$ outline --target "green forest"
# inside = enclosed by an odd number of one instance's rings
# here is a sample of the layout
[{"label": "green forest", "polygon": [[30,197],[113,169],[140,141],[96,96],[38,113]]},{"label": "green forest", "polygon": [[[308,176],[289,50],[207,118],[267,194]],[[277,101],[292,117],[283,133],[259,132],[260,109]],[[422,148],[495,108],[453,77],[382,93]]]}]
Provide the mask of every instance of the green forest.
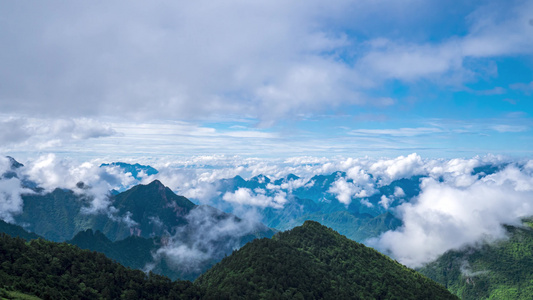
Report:
[{"label": "green forest", "polygon": [[166,277],[127,268],[111,260],[102,254],[86,250],[82,250],[75,246],[64,243],[57,243],[39,239],[27,242],[21,238],[14,238],[1,232],[0,237],[0,280],[2,291],[0,295],[5,298],[20,298],[13,291],[36,296],[42,299],[199,299],[201,295],[200,289],[188,281],[172,281]]},{"label": "green forest", "polygon": [[368,247],[353,241],[314,221],[306,221],[302,226],[277,234],[271,239],[261,239],[252,241],[222,261],[196,280],[197,284],[206,290],[206,299],[457,299],[440,285]]},{"label": "green forest", "polygon": [[[457,299],[440,285],[368,247],[348,239],[329,228],[309,220],[302,226],[277,234],[271,239],[266,238],[254,240],[224,259],[194,282],[177,280],[172,281],[166,277],[127,268],[97,252],[82,249],[70,244],[47,241],[41,238],[27,241],[20,237],[12,237],[5,233],[0,234],[0,297],[7,299],[349,299]],[[89,231],[84,233],[94,235]]]},{"label": "green forest", "polygon": [[531,220],[526,220],[523,226],[506,226],[507,238],[495,243],[484,243],[474,247],[470,247],[460,250],[447,252],[434,262],[427,265],[419,270],[423,274],[436,281],[446,286],[449,290],[463,299],[532,299],[533,291],[533,232]]}]

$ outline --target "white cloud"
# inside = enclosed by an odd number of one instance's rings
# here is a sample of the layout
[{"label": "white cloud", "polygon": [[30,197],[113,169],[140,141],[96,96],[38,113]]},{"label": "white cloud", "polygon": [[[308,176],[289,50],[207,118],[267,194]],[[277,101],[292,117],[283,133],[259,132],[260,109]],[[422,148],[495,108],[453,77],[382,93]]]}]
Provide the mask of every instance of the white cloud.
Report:
[{"label": "white cloud", "polygon": [[350,134],[355,135],[369,136],[382,135],[387,135],[401,137],[407,137],[432,134],[440,133],[445,132],[441,129],[437,128],[432,128],[420,127],[418,128],[410,128],[388,129],[359,129],[350,131]]},{"label": "white cloud", "polygon": [[467,17],[470,25],[467,32],[464,36],[452,36],[438,43],[414,43],[395,41],[382,38],[376,38],[367,42],[370,50],[359,61],[358,69],[365,70],[377,78],[388,79],[397,79],[408,82],[423,79],[432,79],[443,84],[462,84],[469,81],[479,73],[486,75],[487,71],[480,68],[476,68],[464,62],[468,59],[487,58],[525,54],[529,55],[533,54],[533,32],[528,23],[533,6],[530,2],[524,1],[500,2],[496,1],[479,6]]},{"label": "white cloud", "polygon": [[327,192],[334,194],[339,202],[348,205],[351,203],[353,197],[362,190],[354,184],[341,177],[336,180],[331,186]]},{"label": "white cloud", "polygon": [[527,129],[529,128],[525,126],[521,126],[511,125],[502,124],[500,125],[495,125],[491,128],[501,133],[514,132],[521,132],[529,130]]},{"label": "white cloud", "polygon": [[19,179],[17,178],[6,179],[0,180],[0,218],[6,222],[14,223],[13,216],[22,212],[23,210],[23,201],[21,197],[22,194],[30,194],[34,192],[30,190],[23,188]]},{"label": "white cloud", "polygon": [[[228,0],[217,3],[159,1],[147,3],[138,1],[132,2],[101,3],[97,5],[54,3],[32,6],[39,14],[31,13],[24,4],[13,3],[3,8],[0,18],[11,30],[1,32],[0,41],[11,46],[1,51],[12,63],[1,68],[0,77],[6,80],[6,88],[0,92],[0,104],[11,112],[85,116],[103,114],[110,116],[118,114],[132,118],[148,120],[155,117],[187,119],[202,119],[219,115],[232,115],[251,116],[267,121],[302,113],[309,113],[338,104],[360,102],[354,89],[361,79],[348,64],[336,59],[336,52],[343,50],[350,42],[342,32],[331,31],[317,20],[339,13],[348,3],[341,1],[325,8],[319,1],[309,1],[304,4],[296,1],[248,2]],[[55,17],[59,10],[63,18]]]},{"label": "white cloud", "polygon": [[413,153],[405,157],[401,156],[394,159],[384,160],[380,160],[370,166],[370,172],[376,176],[382,176],[381,183],[384,185],[389,183],[392,181],[403,178],[407,178],[416,175],[422,175],[427,173],[425,166],[425,164],[417,153]]},{"label": "white cloud", "polygon": [[533,177],[514,166],[510,166],[500,172],[484,177],[465,187],[456,186],[455,182],[439,182],[430,178],[423,180],[422,191],[417,201],[400,205],[397,210],[400,214],[404,225],[395,231],[388,231],[376,239],[370,241],[371,245],[386,252],[399,261],[411,267],[416,267],[433,260],[448,250],[453,249],[458,249],[466,245],[472,245],[483,240],[491,241],[505,237],[505,231],[501,224],[519,224],[521,218],[533,215]]},{"label": "white cloud", "polygon": [[364,205],[365,206],[370,208],[374,206],[372,203],[370,203],[368,199],[362,198],[364,199],[360,199],[360,203]]},{"label": "white cloud", "polygon": [[405,197],[405,193],[403,189],[401,187],[397,186],[396,186],[394,190],[394,196],[399,198],[404,197]]},{"label": "white cloud", "polygon": [[518,90],[526,94],[526,95],[530,95],[533,90],[533,80],[532,82],[526,83],[517,83],[510,85],[510,88],[514,90]]},{"label": "white cloud", "polygon": [[[168,243],[156,251],[154,255],[154,261],[157,262],[162,258],[168,258],[170,263],[172,263],[171,267],[175,266],[180,270],[196,272],[214,259],[221,259],[230,252],[239,248],[241,237],[246,235],[255,233],[260,229],[264,229],[261,224],[250,219],[239,220],[233,216],[225,215],[215,209],[205,206],[198,206],[192,210],[187,216],[188,225],[176,228],[176,233],[169,239]],[[146,269],[152,269],[155,265],[149,264]]]},{"label": "white cloud", "polygon": [[393,199],[394,198],[390,199],[387,196],[383,195],[382,195],[379,202],[380,205],[384,207],[382,208],[388,209],[390,204],[395,200]]},{"label": "white cloud", "polygon": [[14,117],[6,117],[0,115],[0,124],[4,129],[0,134],[1,148],[17,146],[21,147],[26,146],[31,146],[43,149],[60,146],[63,142],[74,142],[77,140],[83,140],[113,136],[118,133],[108,124],[91,119],[84,118],[66,119],[54,119]]},{"label": "white cloud", "polygon": [[415,80],[421,78],[433,77],[444,74],[452,70],[459,70],[462,66],[462,58],[459,47],[456,42],[450,42],[440,45],[424,44],[426,45],[412,44],[400,44],[388,41],[385,43],[371,43],[371,45],[377,46],[360,60],[359,64],[361,69],[368,69],[376,76],[387,78],[392,78],[409,81]]},{"label": "white cloud", "polygon": [[282,183],[280,187],[283,189],[287,190],[290,192],[293,190],[297,189],[304,186],[309,181],[306,179],[303,178],[299,179],[294,179],[290,180],[287,182]]},{"label": "white cloud", "polygon": [[233,193],[227,191],[223,196],[222,200],[238,205],[247,205],[261,207],[265,207],[282,208],[287,201],[286,197],[286,193],[282,191],[277,192],[274,197],[269,196],[265,195],[265,190],[258,190],[252,191],[247,188],[240,188]]},{"label": "white cloud", "polygon": [[[61,159],[52,154],[48,154],[40,157],[34,161],[29,162],[22,172],[30,179],[49,192],[56,188],[64,188],[73,190],[76,193],[87,196],[91,201],[91,206],[84,209],[84,212],[90,213],[97,212],[107,212],[110,204],[108,196],[111,189],[118,189],[130,186],[137,181],[129,173],[125,173],[117,167],[111,166],[100,168],[98,163],[92,162],[85,162],[80,164],[73,161]],[[84,182],[84,187],[80,188],[76,185],[80,182]]]}]

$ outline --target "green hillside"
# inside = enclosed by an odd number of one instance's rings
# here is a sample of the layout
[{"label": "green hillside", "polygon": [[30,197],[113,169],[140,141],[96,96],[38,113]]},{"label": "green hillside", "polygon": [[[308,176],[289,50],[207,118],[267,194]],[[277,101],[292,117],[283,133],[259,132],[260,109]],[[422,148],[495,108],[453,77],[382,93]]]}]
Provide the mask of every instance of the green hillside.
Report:
[{"label": "green hillside", "polygon": [[28,232],[18,225],[10,224],[2,220],[0,220],[0,232],[6,233],[7,234],[13,237],[18,237],[22,238],[26,240],[31,240],[40,238],[40,236],[34,233],[32,233]]},{"label": "green hillside", "polygon": [[113,242],[107,238],[104,234],[99,231],[94,232],[90,229],[79,233],[71,240],[66,242],[77,246],[82,249],[86,249],[99,252],[104,254],[108,257],[127,267],[135,269],[142,269],[153,260],[151,252],[157,250],[157,239],[153,238],[149,239],[135,236],[131,236],[123,240]]},{"label": "green hillside", "polygon": [[436,261],[431,263],[418,271],[444,285],[452,292],[463,299],[532,299],[533,291],[533,230],[530,222],[525,222],[525,227],[506,226],[509,238],[493,244],[484,244],[477,247],[470,247],[457,251],[448,251]]},{"label": "green hillside", "polygon": [[202,293],[198,288],[188,281],[181,281],[171,282],[167,277],[151,274],[147,275],[141,271],[129,269],[109,259],[102,254],[81,249],[65,243],[60,244],[39,239],[26,242],[20,238],[14,238],[2,233],[0,239],[0,298],[16,294],[21,298],[25,295],[34,295],[43,299],[199,299]]},{"label": "green hillside", "polygon": [[233,299],[235,295],[239,295],[239,299],[457,299],[451,294],[446,289],[414,271],[396,262],[372,249],[351,240],[316,222],[308,221],[301,226],[279,234],[270,239],[262,239],[253,241],[223,260],[197,279],[195,283],[206,290],[206,299]]},{"label": "green hillside", "polygon": [[[457,299],[439,285],[368,247],[348,239],[329,228],[309,220],[304,225],[276,235],[271,239],[256,239],[223,260],[196,280],[194,284],[188,281],[171,281],[166,277],[128,269],[99,253],[82,250],[73,245],[51,242],[40,239],[28,242],[0,233],[0,299],[99,299],[299,299]],[[88,230],[80,233],[70,242],[106,253],[110,257],[134,267],[136,263],[148,259],[155,241],[138,237],[130,237],[123,241],[111,242],[103,233]]]}]

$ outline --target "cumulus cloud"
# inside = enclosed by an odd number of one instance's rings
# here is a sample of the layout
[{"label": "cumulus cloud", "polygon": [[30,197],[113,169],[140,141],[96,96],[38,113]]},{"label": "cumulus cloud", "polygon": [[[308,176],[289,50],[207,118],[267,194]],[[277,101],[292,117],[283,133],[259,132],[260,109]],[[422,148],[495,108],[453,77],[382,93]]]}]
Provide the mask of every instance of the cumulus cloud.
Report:
[{"label": "cumulus cloud", "polygon": [[282,183],[279,187],[282,189],[289,190],[287,191],[292,192],[292,190],[294,190],[304,186],[308,183],[308,180],[304,178],[300,178],[302,179],[292,179],[288,181]]},{"label": "cumulus cloud", "polygon": [[239,205],[247,205],[261,207],[265,207],[282,208],[287,201],[285,192],[281,191],[276,192],[274,196],[268,196],[265,191],[261,189],[257,189],[253,191],[247,188],[240,188],[233,193],[227,192],[223,195],[222,200],[229,202]]},{"label": "cumulus cloud", "polygon": [[394,201],[394,198],[391,199],[384,195],[382,195],[379,202],[380,205],[384,207],[382,208],[388,209],[390,204]]},{"label": "cumulus cloud", "polygon": [[418,198],[414,201],[400,205],[397,209],[403,222],[403,226],[394,231],[388,231],[376,239],[370,241],[371,245],[380,249],[408,266],[416,267],[433,260],[446,251],[452,249],[456,249],[482,241],[491,241],[505,237],[505,231],[501,224],[510,224],[519,225],[522,218],[533,214],[533,175],[512,164],[499,172],[480,178],[468,185],[457,185],[455,181],[444,181],[440,182],[432,178],[424,179],[421,186],[422,190]]},{"label": "cumulus cloud", "polygon": [[396,186],[394,190],[394,196],[400,198],[405,196],[405,194],[404,190],[400,187]]},{"label": "cumulus cloud", "polygon": [[405,157],[401,156],[394,159],[380,160],[370,166],[370,172],[376,176],[381,176],[382,184],[386,184],[391,182],[391,181],[416,175],[426,174],[425,164],[422,159],[418,154],[414,153]]},{"label": "cumulus cloud", "polygon": [[344,178],[339,178],[332,184],[328,191],[330,193],[334,194],[339,202],[344,203],[342,204],[348,205],[351,203],[352,199],[360,190],[357,186],[350,182],[349,182]]}]

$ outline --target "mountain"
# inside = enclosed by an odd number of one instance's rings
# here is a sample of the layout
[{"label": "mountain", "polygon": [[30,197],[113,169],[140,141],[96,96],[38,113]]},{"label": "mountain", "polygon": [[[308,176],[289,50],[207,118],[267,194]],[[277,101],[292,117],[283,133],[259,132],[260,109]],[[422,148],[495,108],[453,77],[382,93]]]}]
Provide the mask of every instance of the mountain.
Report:
[{"label": "mountain", "polygon": [[[109,197],[110,207],[107,211],[88,213],[82,209],[89,206],[91,198],[66,189],[56,189],[50,193],[23,195],[24,211],[15,217],[15,221],[26,229],[53,241],[68,241],[88,250],[99,251],[129,267],[142,269],[149,268],[157,273],[166,275],[173,279],[181,278],[193,280],[227,255],[255,238],[270,237],[276,232],[257,221],[243,220],[233,215],[208,206],[197,206],[186,198],[177,195],[156,179],[148,185],[137,185],[126,191]],[[187,257],[191,253],[195,254],[194,259]]]},{"label": "mountain", "polygon": [[77,246],[82,249],[86,249],[99,252],[104,254],[108,257],[127,267],[135,269],[142,269],[149,263],[153,261],[152,252],[156,251],[160,245],[158,238],[151,238],[149,239],[135,236],[131,236],[123,240],[113,242],[106,237],[102,232],[98,231],[94,232],[91,228],[87,230],[80,232],[71,240],[66,242]]},{"label": "mountain", "polygon": [[444,285],[452,292],[463,299],[531,299],[533,292],[533,238],[533,220],[526,220],[523,226],[505,226],[509,237],[496,243],[486,243],[476,246],[472,246],[459,250],[449,251],[433,262],[421,268],[419,272]]},{"label": "mountain", "polygon": [[185,216],[196,206],[184,197],[174,194],[171,190],[156,180],[147,185],[138,185],[126,191],[110,197],[110,202],[114,208],[111,215],[104,213],[83,213],[81,208],[89,206],[91,199],[83,194],[79,194],[67,189],[56,189],[49,193],[41,194],[28,194],[22,196],[24,204],[23,212],[15,217],[15,221],[26,229],[53,241],[59,242],[72,239],[76,233],[89,229],[99,230],[112,240],[123,239],[131,235],[136,235],[148,238],[157,235],[170,234],[174,227],[186,224]]},{"label": "mountain", "polygon": [[306,221],[309,220],[315,221],[332,228],[351,239],[355,241],[363,241],[371,237],[378,236],[382,233],[389,230],[393,230],[401,226],[402,222],[391,213],[387,212],[374,217],[367,214],[356,215],[347,211],[335,211],[337,212],[325,213],[316,213],[303,216],[293,220],[286,225],[286,230],[302,224]]},{"label": "mountain", "polygon": [[6,223],[5,221],[1,220],[0,221],[0,231],[1,233],[5,233],[10,236],[15,237],[19,237],[25,240],[32,240],[36,239],[41,238],[40,236],[34,233],[32,233],[28,232],[21,227],[17,225]]},{"label": "mountain", "polygon": [[[361,198],[352,198],[349,205],[340,202],[330,190],[336,180],[342,178],[352,185],[354,180],[348,179],[345,172],[334,172],[328,175],[317,175],[304,182],[297,176],[290,174],[283,178],[272,180],[266,176],[259,175],[246,180],[239,176],[233,178],[220,180],[216,185],[216,189],[220,192],[220,196],[212,201],[212,205],[228,213],[255,211],[262,216],[261,222],[270,227],[279,230],[287,230],[301,225],[307,220],[317,221],[338,231],[351,239],[358,241],[363,241],[389,230],[393,230],[402,225],[400,220],[394,216],[394,208],[420,194],[420,182],[421,176],[399,179],[376,189],[374,194]],[[243,204],[237,206],[222,199],[226,193],[233,193],[241,188],[250,189],[252,193],[261,193],[265,196],[276,197],[277,193],[282,192],[286,200],[282,208],[269,206],[260,207]],[[383,205],[383,197],[387,199],[387,205]]]},{"label": "mountain", "polygon": [[172,233],[174,227],[187,224],[186,217],[189,213],[196,205],[183,196],[178,196],[167,187],[165,187],[159,180],[155,180],[147,185],[137,185],[126,191],[111,197],[111,201],[113,205],[117,210],[116,214],[123,218],[127,218],[135,223],[115,222],[109,220],[103,228],[99,229],[107,236],[113,240],[123,239],[131,235],[135,235],[147,238]]},{"label": "mountain", "polygon": [[9,179],[14,177],[17,178],[18,176],[16,172],[16,170],[24,166],[24,165],[15,160],[14,158],[10,156],[6,156],[7,161],[9,168],[10,169],[6,170],[3,174],[0,174],[0,179]]},{"label": "mountain", "polygon": [[61,242],[72,238],[79,230],[84,230],[93,226],[92,217],[88,215],[80,213],[82,207],[89,205],[89,199],[77,194],[70,190],[62,189],[56,189],[49,193],[41,194],[38,193],[22,195],[24,206],[21,214],[14,216],[16,223],[21,225],[27,230],[42,236],[49,240]]},{"label": "mountain", "polygon": [[118,167],[122,169],[124,173],[131,173],[134,178],[138,180],[142,179],[142,177],[147,176],[154,175],[158,173],[158,170],[148,165],[132,164],[121,162],[114,162],[112,163],[105,163],[100,165],[100,167]]},{"label": "mountain", "polygon": [[32,299],[29,294],[44,299],[199,299],[203,293],[198,287],[187,281],[171,281],[165,277],[153,274],[146,274],[141,271],[128,269],[99,253],[87,251],[65,243],[56,243],[40,239],[31,241],[27,244],[22,238],[15,238],[0,233],[0,297],[5,298]]},{"label": "mountain", "polygon": [[440,285],[372,249],[351,240],[316,222],[308,221],[301,226],[279,234],[270,239],[259,239],[251,242],[224,259],[196,280],[197,285],[206,291],[205,299],[230,299],[237,295],[244,299],[424,299],[458,299]]},{"label": "mountain", "polygon": [[293,193],[296,197],[310,199],[316,202],[323,200],[326,200],[334,198],[328,195],[328,191],[331,186],[338,178],[346,176],[346,173],[338,171],[328,175],[316,175],[309,180],[305,185],[294,190]]}]

